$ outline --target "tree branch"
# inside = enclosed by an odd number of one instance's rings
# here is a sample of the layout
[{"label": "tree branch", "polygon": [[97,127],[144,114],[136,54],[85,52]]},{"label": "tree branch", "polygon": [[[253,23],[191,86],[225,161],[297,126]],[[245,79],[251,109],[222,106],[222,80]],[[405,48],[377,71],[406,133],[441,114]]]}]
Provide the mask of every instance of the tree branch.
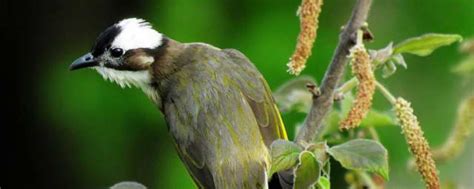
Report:
[{"label": "tree branch", "polygon": [[[345,67],[347,63],[350,49],[355,45],[356,34],[366,21],[372,0],[358,0],[353,10],[351,17],[340,36],[340,40],[331,63],[328,68],[322,82],[321,89],[321,93],[317,95],[313,92],[313,102],[310,111],[305,120],[305,125],[301,128],[296,137],[295,141],[300,144],[309,143],[315,139],[323,128],[322,122],[331,109],[333,102],[336,89],[340,79],[343,75]],[[291,189],[293,184],[293,171],[291,168],[290,170],[282,171],[278,173],[280,180],[281,187],[285,189]]]},{"label": "tree branch", "polygon": [[340,36],[340,40],[331,63],[324,76],[321,87],[321,95],[317,96],[313,96],[313,100],[310,112],[309,113],[306,118],[305,124],[298,133],[296,137],[296,143],[309,143],[315,139],[324,127],[322,123],[325,117],[332,108],[335,92],[340,79],[343,75],[348,59],[349,51],[355,44],[355,36],[357,32],[363,25],[366,21],[370,8],[372,0],[358,0],[353,10],[351,17]]}]

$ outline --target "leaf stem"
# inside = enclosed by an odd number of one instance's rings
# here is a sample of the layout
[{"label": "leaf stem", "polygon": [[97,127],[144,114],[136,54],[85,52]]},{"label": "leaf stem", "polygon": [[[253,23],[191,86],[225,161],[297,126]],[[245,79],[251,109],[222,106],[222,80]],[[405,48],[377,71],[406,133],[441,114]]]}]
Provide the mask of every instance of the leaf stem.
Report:
[{"label": "leaf stem", "polygon": [[354,88],[358,85],[358,81],[356,77],[354,77],[352,78],[346,82],[341,86],[337,89],[338,92],[344,94],[348,92]]},{"label": "leaf stem", "polygon": [[380,142],[380,139],[378,134],[376,130],[373,126],[370,126],[366,129],[368,130],[370,135],[372,139],[377,141]]},{"label": "leaf stem", "polygon": [[387,100],[393,105],[396,103],[396,98],[391,94],[389,90],[380,83],[377,81],[376,80],[376,85],[377,87]]}]

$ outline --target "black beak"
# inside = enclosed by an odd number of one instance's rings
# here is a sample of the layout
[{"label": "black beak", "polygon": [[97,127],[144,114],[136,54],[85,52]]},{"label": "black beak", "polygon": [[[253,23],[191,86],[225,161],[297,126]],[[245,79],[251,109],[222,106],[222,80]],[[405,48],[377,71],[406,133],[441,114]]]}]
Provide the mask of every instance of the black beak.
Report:
[{"label": "black beak", "polygon": [[83,68],[98,66],[98,62],[96,61],[91,53],[88,53],[84,55],[77,59],[70,65],[69,70],[75,70]]}]

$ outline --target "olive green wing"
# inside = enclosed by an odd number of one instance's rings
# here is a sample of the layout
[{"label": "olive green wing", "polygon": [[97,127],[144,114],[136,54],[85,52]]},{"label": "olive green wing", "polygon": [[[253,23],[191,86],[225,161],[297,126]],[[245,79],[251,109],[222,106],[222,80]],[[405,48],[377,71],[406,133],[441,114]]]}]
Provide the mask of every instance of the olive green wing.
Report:
[{"label": "olive green wing", "polygon": [[269,162],[268,154],[261,152],[274,140],[281,137],[286,138],[286,134],[274,126],[283,126],[269,89],[258,71],[250,64],[237,62],[230,56],[217,49],[202,47],[196,48],[181,61],[189,63],[163,82],[169,82],[163,90],[168,92],[163,98],[164,112],[166,120],[180,156],[189,171],[200,188],[263,188],[266,184],[265,172],[268,168]]},{"label": "olive green wing", "polygon": [[257,69],[244,54],[234,49],[225,49],[223,50],[232,61],[231,62],[239,67],[241,71],[230,72],[231,77],[236,79],[240,86],[242,92],[250,106],[260,127],[259,128],[266,145],[269,146],[275,139],[287,139],[286,131],[281,116],[271,92],[271,91],[266,81]]},{"label": "olive green wing", "polygon": [[189,111],[197,104],[190,104],[189,106],[183,105],[190,101],[181,101],[184,99],[174,98],[171,96],[164,101],[164,114],[169,129],[172,134],[172,137],[174,141],[175,147],[181,160],[184,164],[198,188],[202,188],[211,189],[215,188],[215,183],[213,179],[212,170],[206,160],[206,154],[208,154],[209,147],[203,144],[204,141],[198,139],[202,137],[201,133],[195,131],[195,129],[199,123],[196,121],[197,113],[196,111]]},{"label": "olive green wing", "polygon": [[190,47],[190,49],[178,63],[186,63],[179,71],[160,82],[164,87],[160,91],[169,91],[163,96],[165,117],[181,158],[200,188],[261,188],[266,185],[265,170],[268,170],[269,160],[268,153],[262,153],[266,144],[267,148],[275,139],[287,139],[286,132],[282,121],[269,87],[263,77],[252,63],[241,53],[235,50],[221,50],[200,45]]}]

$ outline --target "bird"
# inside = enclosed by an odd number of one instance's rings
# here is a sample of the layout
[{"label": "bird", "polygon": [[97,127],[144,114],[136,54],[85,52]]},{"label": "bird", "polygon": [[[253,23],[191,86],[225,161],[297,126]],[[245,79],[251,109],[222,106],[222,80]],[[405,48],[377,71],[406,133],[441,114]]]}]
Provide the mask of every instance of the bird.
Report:
[{"label": "bird", "polygon": [[221,49],[202,42],[182,43],[159,32],[148,22],[139,18],[126,18],[109,27],[99,35],[90,51],[76,60],[69,66],[70,70],[89,68],[96,70],[105,80],[109,80],[123,87],[136,87],[141,89],[163,115],[169,132],[179,156],[198,188],[268,188],[269,177],[268,173],[271,165],[270,144],[277,139],[287,140],[287,136],[282,119],[268,84],[256,67],[243,53],[234,49]]}]

